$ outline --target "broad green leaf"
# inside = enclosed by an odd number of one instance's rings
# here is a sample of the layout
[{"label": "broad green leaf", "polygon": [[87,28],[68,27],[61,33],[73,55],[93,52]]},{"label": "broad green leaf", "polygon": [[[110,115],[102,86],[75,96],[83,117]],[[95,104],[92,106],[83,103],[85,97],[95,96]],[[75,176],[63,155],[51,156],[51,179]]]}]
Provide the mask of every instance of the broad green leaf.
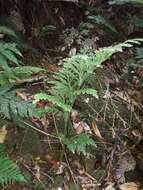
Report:
[{"label": "broad green leaf", "polygon": [[17,37],[17,36],[15,32],[13,31],[14,30],[6,26],[0,26],[0,33],[4,34],[15,37],[16,39]]},{"label": "broad green leaf", "polygon": [[1,53],[10,61],[16,64],[16,65],[20,65],[19,64],[18,60],[15,55],[12,51],[5,49],[7,50],[5,50]]}]

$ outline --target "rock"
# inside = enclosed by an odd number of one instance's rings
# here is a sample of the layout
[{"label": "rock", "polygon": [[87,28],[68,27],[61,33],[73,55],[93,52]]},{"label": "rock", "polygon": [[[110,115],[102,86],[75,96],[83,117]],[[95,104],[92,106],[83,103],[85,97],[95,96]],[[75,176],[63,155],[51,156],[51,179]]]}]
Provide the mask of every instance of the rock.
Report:
[{"label": "rock", "polygon": [[130,151],[129,152],[123,155],[118,162],[118,168],[116,168],[116,172],[114,173],[116,173],[116,177],[117,181],[119,184],[124,183],[125,183],[125,172],[128,172],[134,170],[136,166],[136,162]]}]

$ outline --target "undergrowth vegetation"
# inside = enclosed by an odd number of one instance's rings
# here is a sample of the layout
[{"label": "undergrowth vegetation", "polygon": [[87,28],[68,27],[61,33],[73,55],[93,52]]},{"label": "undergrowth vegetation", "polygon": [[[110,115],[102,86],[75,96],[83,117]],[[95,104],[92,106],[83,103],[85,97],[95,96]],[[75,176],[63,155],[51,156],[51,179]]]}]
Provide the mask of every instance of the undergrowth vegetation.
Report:
[{"label": "undergrowth vegetation", "polygon": [[42,93],[35,95],[35,99],[34,103],[35,103],[42,100],[47,100],[51,102],[57,106],[62,110],[64,119],[64,131],[63,143],[66,144],[69,149],[70,149],[74,154],[76,150],[79,153],[86,153],[86,145],[95,145],[93,141],[91,139],[84,135],[78,136],[77,135],[71,138],[70,139],[71,132],[69,127],[70,125],[70,113],[71,113],[74,106],[75,100],[76,102],[77,97],[85,94],[93,96],[98,97],[96,89],[92,88],[86,88],[85,83],[88,79],[93,73],[96,68],[101,66],[102,63],[110,58],[114,53],[121,52],[123,51],[123,48],[132,47],[133,44],[140,44],[141,41],[143,41],[142,39],[133,39],[117,45],[106,48],[102,48],[94,52],[89,52],[82,54],[80,54],[66,60],[63,67],[58,73],[54,74],[54,80],[48,82],[52,85],[52,89],[50,91],[51,94],[47,95]]},{"label": "undergrowth vegetation", "polygon": [[[15,87],[16,83],[24,79],[28,78],[33,74],[34,74],[38,73],[44,69],[41,69],[36,67],[26,66],[22,66],[21,59],[22,55],[18,48],[17,49],[17,44],[12,42],[6,42],[3,40],[5,36],[5,35],[17,37],[13,30],[7,27],[3,26],[0,27],[0,32],[2,36],[2,38],[0,44],[0,62],[1,66],[0,77],[0,118],[1,116],[0,128],[2,135],[1,139],[1,143],[4,143],[5,129],[8,121],[12,121],[18,125],[20,124],[20,120],[24,119],[25,118],[31,118],[36,115],[36,108],[32,103],[32,101],[23,101],[17,96],[16,95],[16,91],[19,90]],[[5,149],[3,149],[3,146],[0,146],[0,168],[1,166],[0,175],[0,184],[4,186],[10,184],[14,182],[26,182],[25,178],[24,177],[20,171],[17,165],[11,160],[10,159],[5,152]]]},{"label": "undergrowth vegetation", "polygon": [[[71,27],[66,27],[66,22],[61,14],[58,18],[65,29],[57,31],[59,26],[56,27],[54,22],[37,24],[35,20],[31,23],[36,25],[35,28],[31,26],[33,34],[27,37],[29,43],[33,43],[36,47],[35,55],[31,55],[30,49],[22,49],[22,44],[17,34],[10,26],[0,25],[0,187],[9,188],[13,187],[13,183],[30,184],[29,188],[39,190],[47,190],[46,184],[51,190],[54,179],[59,175],[64,176],[69,183],[70,177],[74,183],[73,189],[87,189],[78,185],[78,180],[84,176],[91,180],[93,188],[105,186],[104,190],[112,189],[115,190],[113,186],[120,187],[120,183],[125,183],[125,178],[124,173],[131,170],[121,168],[121,163],[117,161],[118,166],[112,167],[114,158],[118,160],[120,153],[124,155],[134,148],[137,144],[125,149],[128,141],[126,139],[137,137],[141,139],[141,135],[138,137],[133,125],[136,121],[141,122],[140,115],[142,108],[142,95],[138,93],[142,86],[143,50],[142,45],[143,39],[138,35],[132,38],[135,29],[135,34],[143,28],[143,19],[142,15],[133,15],[130,13],[126,13],[126,20],[122,20],[121,25],[117,22],[113,11],[116,6],[119,10],[127,6],[140,8],[143,4],[142,0],[111,0],[102,5],[99,1],[99,9],[93,4],[98,2],[90,1],[89,3],[74,1],[68,1],[76,7],[78,2],[80,9],[84,15],[82,20],[76,27],[73,23]],[[27,159],[21,154],[23,145],[26,138],[26,133],[30,133],[30,142],[26,141],[27,146],[32,147],[32,139],[35,143],[34,135],[27,130],[39,132],[35,139],[41,145],[35,156],[31,155]],[[50,52],[50,57],[54,56],[52,64],[47,61],[41,64],[39,59],[38,64],[33,61],[32,56],[38,57],[45,47],[45,52]],[[98,167],[91,175],[86,170],[86,159],[92,159],[92,169]],[[53,35],[53,42],[58,32],[58,46],[53,49],[51,44],[47,45],[49,38]],[[16,137],[20,136],[20,145],[14,144],[14,148],[11,151],[9,144],[17,139],[10,139],[10,135]],[[119,109],[124,106],[128,115],[123,118]],[[101,154],[106,154],[107,158],[103,159],[104,155],[100,156],[103,160],[98,161],[98,154],[100,148],[102,148]],[[73,165],[78,168],[75,173],[79,173],[78,179],[74,177],[74,173],[71,168]],[[58,149],[58,160],[53,155],[56,148]],[[34,5],[35,10],[34,15],[36,12],[36,6],[40,5],[41,1],[37,1]],[[137,99],[132,92],[135,87],[137,91]],[[58,8],[54,8],[54,14],[60,14]],[[105,135],[100,131],[102,127],[107,131]],[[103,125],[99,131],[97,122]],[[75,159],[79,160],[84,166],[74,161]],[[65,190],[67,184],[62,182]],[[106,76],[106,68],[110,74]],[[97,176],[99,170],[99,176],[93,177],[96,172]],[[81,119],[80,110],[84,116]],[[104,175],[102,170],[107,170]],[[128,29],[123,25],[129,25]],[[122,171],[117,174],[120,168]],[[40,40],[45,43],[40,44]],[[29,64],[29,59],[33,64]],[[122,177],[122,182],[118,177]],[[111,176],[114,172],[115,177]],[[39,66],[43,65],[44,69]],[[29,171],[28,175],[25,170]],[[42,6],[46,6],[43,2]],[[124,30],[122,34],[122,26]],[[62,56],[56,55],[60,53]]]}]

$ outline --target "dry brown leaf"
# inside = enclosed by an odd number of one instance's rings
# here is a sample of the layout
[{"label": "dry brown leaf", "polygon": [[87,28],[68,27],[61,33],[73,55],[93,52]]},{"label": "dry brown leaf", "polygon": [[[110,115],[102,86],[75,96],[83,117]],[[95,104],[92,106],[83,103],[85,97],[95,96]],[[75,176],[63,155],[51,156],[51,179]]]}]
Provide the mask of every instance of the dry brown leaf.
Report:
[{"label": "dry brown leaf", "polygon": [[75,111],[72,111],[71,115],[71,119],[73,123],[77,123],[81,121],[80,114],[79,115],[78,111],[74,110]]},{"label": "dry brown leaf", "polygon": [[73,126],[77,134],[80,134],[84,132],[84,125],[80,122],[78,123],[73,123]]},{"label": "dry brown leaf", "polygon": [[40,175],[41,177],[40,173],[40,169],[39,165],[36,164],[34,168],[36,172],[35,173],[36,178],[39,180],[40,180]]},{"label": "dry brown leaf", "polygon": [[115,190],[114,186],[115,184],[111,182],[108,182],[108,186],[103,190]]},{"label": "dry brown leaf", "polygon": [[28,99],[28,98],[25,94],[18,91],[17,90],[16,95],[22,99],[22,100],[27,101]]},{"label": "dry brown leaf", "polygon": [[48,102],[42,100],[38,102],[37,102],[36,106],[38,107],[36,108],[40,108],[44,109],[46,107],[47,103]]},{"label": "dry brown leaf", "polygon": [[48,69],[48,72],[58,72],[59,71],[59,67],[56,65],[48,63],[45,67],[45,64],[41,64],[43,65],[41,66],[45,68]]},{"label": "dry brown leaf", "polygon": [[140,185],[133,182],[128,182],[130,183],[125,183],[119,186],[121,190],[139,190],[139,187]]},{"label": "dry brown leaf", "polygon": [[52,167],[52,168],[57,170],[59,167],[60,166],[60,162],[56,159],[54,154],[53,153],[49,153],[45,155],[44,158],[44,159],[50,163]]},{"label": "dry brown leaf", "polygon": [[41,120],[41,122],[43,126],[43,129],[46,133],[48,129],[50,123],[46,116],[44,116]]},{"label": "dry brown leaf", "polygon": [[115,139],[116,135],[116,133],[114,129],[112,128],[111,127],[112,134],[112,138]]},{"label": "dry brown leaf", "polygon": [[62,162],[58,164],[60,165],[59,166],[56,172],[57,175],[63,174],[64,172],[64,170],[66,167],[67,166],[66,163]]},{"label": "dry brown leaf", "polygon": [[66,24],[64,18],[61,16],[59,16],[59,18],[62,24],[65,25]]},{"label": "dry brown leaf", "polygon": [[103,137],[102,137],[100,132],[95,121],[95,119],[92,123],[92,126],[94,134],[101,139],[103,139]]},{"label": "dry brown leaf", "polygon": [[0,127],[0,143],[4,143],[4,142],[6,138],[7,131],[5,126],[4,125],[1,129]]},{"label": "dry brown leaf", "polygon": [[71,48],[70,53],[69,51],[69,56],[75,56],[77,52],[77,49],[75,48]]},{"label": "dry brown leaf", "polygon": [[77,134],[80,134],[84,132],[91,134],[92,133],[90,128],[88,124],[82,120],[81,121],[80,115],[77,111],[73,111],[71,114],[71,119],[73,124],[73,128],[74,128]]}]

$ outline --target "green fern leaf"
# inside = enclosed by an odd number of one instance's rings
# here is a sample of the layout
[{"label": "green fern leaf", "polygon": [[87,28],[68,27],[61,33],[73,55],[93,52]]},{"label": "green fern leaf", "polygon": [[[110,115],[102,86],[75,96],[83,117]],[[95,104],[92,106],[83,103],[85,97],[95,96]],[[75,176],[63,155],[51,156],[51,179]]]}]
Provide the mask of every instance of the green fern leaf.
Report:
[{"label": "green fern leaf", "polygon": [[139,59],[143,59],[143,48],[136,48],[136,58]]},{"label": "green fern leaf", "polygon": [[[28,81],[28,78],[30,81],[30,77],[35,74],[37,74],[42,71],[44,72],[44,69],[38,68],[39,67],[24,66],[12,68],[11,69],[8,65],[3,66],[4,72],[3,70],[0,74],[0,83],[1,85],[6,84],[12,83],[11,84],[16,82],[22,80]],[[1,59],[1,54],[0,57]],[[8,68],[6,67],[8,66]]]},{"label": "green fern leaf", "polygon": [[14,119],[14,117],[24,118],[37,117],[38,117],[39,111],[33,103],[29,101],[22,101],[18,99],[18,98],[14,96],[12,92],[11,92],[6,95],[0,96],[0,111],[7,119],[12,120]]},{"label": "green fern leaf", "polygon": [[5,145],[4,144],[0,144],[0,156],[2,157],[6,157],[7,155],[5,149]]},{"label": "green fern leaf", "polygon": [[0,184],[3,186],[11,184],[15,182],[26,182],[25,178],[24,177],[21,173],[21,172],[16,164],[11,160],[7,157],[0,156],[0,167],[1,165],[0,174]]},{"label": "green fern leaf", "polygon": [[14,85],[4,85],[0,86],[0,96],[3,95],[4,95],[10,91],[13,86]]},{"label": "green fern leaf", "polygon": [[13,52],[8,49],[4,49],[6,50],[2,52],[2,55],[6,57],[6,59],[16,64],[17,65],[19,65],[18,60]]},{"label": "green fern leaf", "polygon": [[9,67],[5,58],[1,53],[0,56],[0,65],[3,69],[4,70],[7,72],[11,71],[10,70],[10,67]]},{"label": "green fern leaf", "polygon": [[9,107],[9,102],[6,100],[2,98],[0,98],[0,104],[1,102],[0,108],[0,112],[4,114],[6,118],[11,119],[11,117]]},{"label": "green fern leaf", "polygon": [[18,44],[12,43],[5,43],[5,45],[4,45],[6,49],[8,49],[14,53],[20,56],[21,58],[22,56],[22,55],[20,51],[18,50],[17,45]]},{"label": "green fern leaf", "polygon": [[13,29],[10,28],[6,26],[0,26],[0,33],[3,34],[4,34],[15,37],[16,39],[17,37],[17,36]]},{"label": "green fern leaf", "polygon": [[91,95],[97,98],[98,98],[97,91],[95,89],[89,88],[85,88],[80,90],[75,91],[75,95],[83,95],[81,94],[85,95],[83,94]]},{"label": "green fern leaf", "polygon": [[89,135],[85,134],[82,134],[69,138],[64,139],[64,144],[66,144],[67,148],[73,153],[77,152],[78,153],[80,154],[81,153],[85,155],[86,155],[86,151],[87,153],[86,149],[88,145],[89,146],[97,147],[94,141],[91,139]]},{"label": "green fern leaf", "polygon": [[70,111],[72,106],[78,95],[83,94],[87,94],[94,95],[97,97],[96,91],[92,89],[85,89],[83,88],[83,84],[87,81],[90,75],[92,74],[96,67],[100,67],[103,62],[107,60],[114,54],[118,52],[122,52],[124,48],[129,48],[133,46],[135,44],[140,44],[143,40],[143,39],[131,39],[133,40],[128,40],[123,43],[121,43],[117,45],[99,49],[99,50],[95,51],[95,53],[85,54],[80,54],[66,60],[64,65],[62,69],[56,74],[54,75],[54,79],[50,83],[52,86],[52,90],[49,92],[53,95],[40,94],[35,96],[35,102],[44,99],[42,100],[47,100],[52,102],[61,108],[63,107],[64,112],[65,110]]},{"label": "green fern leaf", "polygon": [[19,168],[16,163],[15,163],[10,159],[9,158],[6,154],[5,152],[5,148],[3,144],[0,144],[0,185],[2,186],[6,186],[15,182],[26,182],[26,181]]},{"label": "green fern leaf", "polygon": [[22,56],[18,49],[16,48],[16,44],[14,43],[0,43],[0,63],[4,70],[7,70],[5,71],[9,70],[9,68],[8,64],[10,64],[10,62],[15,63],[17,65],[19,65],[19,62],[16,56],[17,56],[17,55],[21,57]]},{"label": "green fern leaf", "polygon": [[55,104],[59,107],[66,111],[70,112],[72,109],[72,107],[64,103],[62,99],[60,97],[56,96],[52,96],[42,93],[35,95],[34,99],[35,99],[33,102],[34,104],[41,100],[47,100]]},{"label": "green fern leaf", "polygon": [[26,66],[19,66],[21,67],[16,67],[12,69],[12,73],[13,72],[15,76],[20,77],[21,75],[21,79],[23,75],[25,78],[32,75],[32,74],[36,74],[42,71],[44,71],[44,69],[38,67]]}]

